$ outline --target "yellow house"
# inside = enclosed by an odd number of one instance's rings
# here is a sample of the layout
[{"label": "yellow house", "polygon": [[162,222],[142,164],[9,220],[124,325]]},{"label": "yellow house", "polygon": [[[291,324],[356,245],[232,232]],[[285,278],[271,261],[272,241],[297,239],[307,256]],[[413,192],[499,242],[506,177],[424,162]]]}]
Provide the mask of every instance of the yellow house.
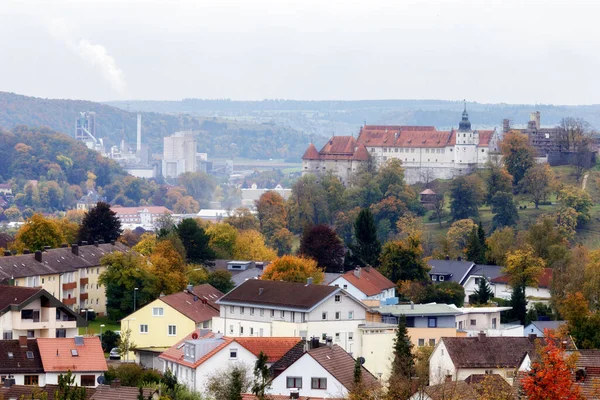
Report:
[{"label": "yellow house", "polygon": [[121,335],[124,335],[126,331],[130,330],[130,341],[135,350],[124,355],[123,361],[134,361],[146,367],[159,368],[158,355],[196,329],[212,329],[212,318],[219,316],[219,306],[213,303],[224,295],[209,284],[204,284],[195,287],[189,286],[186,290],[166,296],[162,296],[143,307],[121,320]]}]

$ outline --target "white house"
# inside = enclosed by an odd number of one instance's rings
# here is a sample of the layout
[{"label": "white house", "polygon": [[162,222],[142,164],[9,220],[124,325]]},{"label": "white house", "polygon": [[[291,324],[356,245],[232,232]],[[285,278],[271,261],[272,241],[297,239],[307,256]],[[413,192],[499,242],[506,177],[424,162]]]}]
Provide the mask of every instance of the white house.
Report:
[{"label": "white house", "polygon": [[512,384],[515,373],[519,370],[525,370],[522,361],[527,353],[535,351],[535,345],[533,339],[526,337],[487,337],[484,332],[475,337],[443,337],[436,346],[430,358],[430,385],[440,384],[445,381],[464,380],[469,376],[475,374],[500,374],[508,383]]},{"label": "white house", "polygon": [[169,370],[173,372],[180,383],[184,384],[191,390],[199,392],[206,392],[209,379],[212,375],[225,371],[233,365],[240,365],[251,370],[259,355],[262,351],[268,357],[267,366],[271,365],[282,357],[295,346],[305,344],[300,338],[278,337],[280,338],[254,337],[234,338],[224,337],[220,334],[207,333],[202,337],[203,331],[197,330],[161,354],[159,357],[163,363],[163,372]]},{"label": "white house", "polygon": [[357,267],[354,271],[349,271],[332,281],[329,285],[341,287],[352,296],[360,300],[384,300],[395,297],[395,289],[396,285],[391,281],[380,273],[377,269],[368,266],[363,268]]},{"label": "white house", "polygon": [[[316,346],[312,345],[316,341],[310,341],[312,348],[302,353],[297,353],[292,362],[287,356],[284,361],[286,365],[282,371],[277,362],[272,368],[277,372],[268,391],[271,395],[282,395],[291,397],[292,393],[296,393],[303,398],[345,398],[351,388],[354,381],[353,374],[356,360],[338,345],[320,345],[317,338]],[[380,385],[373,375],[363,367],[362,372],[362,382],[368,387],[375,387]]]},{"label": "white house", "polygon": [[526,335],[531,335],[533,334],[539,337],[545,337],[545,331],[547,330],[551,331],[556,334],[556,331],[566,324],[566,321],[534,321],[526,327],[524,331]]},{"label": "white house", "polygon": [[524,336],[524,326],[517,323],[515,324],[501,324],[501,312],[507,311],[513,309],[510,307],[465,307],[457,309],[462,313],[456,317],[456,326],[459,331],[467,332],[467,336],[476,336],[481,332],[485,332],[487,336],[491,337],[500,336],[505,336],[520,337]]},{"label": "white house", "polygon": [[366,322],[368,307],[340,287],[264,280],[247,280],[217,301],[220,306],[220,316],[213,318],[213,331],[232,337],[254,336],[279,337],[300,337],[304,338],[315,337],[324,338],[331,337],[334,343],[339,345],[347,351],[360,354],[359,325]]},{"label": "white house", "polygon": [[[551,298],[551,284],[553,273],[552,268],[545,268],[539,279],[537,287],[527,286],[525,292],[526,297],[529,301],[530,306],[534,302],[539,302],[548,303]],[[494,296],[509,300],[512,294],[512,289],[508,283],[509,280],[507,275],[503,275],[491,280],[490,286],[494,292]]]}]

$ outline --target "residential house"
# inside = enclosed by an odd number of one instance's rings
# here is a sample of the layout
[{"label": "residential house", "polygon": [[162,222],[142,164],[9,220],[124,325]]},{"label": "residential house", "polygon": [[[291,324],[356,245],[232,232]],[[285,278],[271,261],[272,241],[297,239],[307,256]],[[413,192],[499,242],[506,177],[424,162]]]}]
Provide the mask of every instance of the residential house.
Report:
[{"label": "residential house", "polygon": [[117,251],[125,253],[131,251],[128,247],[120,243],[96,243],[88,245],[86,241],[84,245],[73,244],[70,248],[65,244],[60,248],[48,249],[31,254],[27,249],[20,255],[0,257],[0,284],[12,283],[16,286],[35,287],[41,287],[73,310],[92,309],[99,315],[104,315],[106,311],[106,296],[105,289],[99,282],[100,275],[107,268],[100,263],[103,257]]},{"label": "residential house", "polygon": [[77,202],[76,206],[77,210],[88,211],[96,207],[98,202],[106,202],[106,198],[99,195],[96,190],[90,189],[87,194],[81,197]]},{"label": "residential house", "polygon": [[215,303],[223,294],[210,285],[205,284],[194,287],[189,286],[184,291],[160,297],[121,320],[121,332],[131,330],[130,340],[136,344],[135,354],[125,354],[126,361],[134,360],[144,366],[159,369],[158,355],[183,338],[188,333],[197,329],[210,329],[212,325],[212,319],[219,315],[219,305]]},{"label": "residential house", "polygon": [[501,313],[512,309],[512,307],[464,307],[458,309],[462,313],[456,317],[456,325],[458,330],[466,333],[467,336],[477,336],[480,332],[484,332],[488,336],[503,336],[524,337],[524,327],[518,323],[501,324]]},{"label": "residential house", "polygon": [[170,370],[177,377],[178,381],[194,391],[205,392],[208,381],[211,375],[223,371],[234,365],[253,366],[261,352],[267,356],[267,366],[270,366],[281,358],[292,348],[302,341],[297,337],[249,337],[231,338],[202,330],[196,330],[158,356],[162,362],[162,371]]},{"label": "residential house", "polygon": [[[298,346],[291,350],[290,354],[283,357],[279,363],[275,363],[272,368],[277,373],[270,383],[269,394],[278,395],[286,395],[293,399],[292,394],[311,398],[345,398],[352,387],[354,380],[355,359],[341,347],[336,344],[322,345],[316,340],[309,341],[309,348],[302,352],[298,352]],[[367,387],[379,387],[379,382],[363,365],[361,369],[362,381]]]},{"label": "residential house", "polygon": [[85,321],[70,309],[43,289],[0,285],[0,328],[2,332],[2,339],[7,340],[17,338],[22,336],[32,338],[74,337],[77,333],[78,327],[87,325]]},{"label": "residential house", "polygon": [[129,228],[133,229],[137,227],[141,227],[148,230],[154,230],[155,228],[156,221],[165,214],[172,214],[172,211],[163,206],[148,206],[132,207],[112,206],[111,209],[114,212],[124,228]]},{"label": "residential house", "polygon": [[[5,384],[6,379],[14,379],[13,384],[24,385],[36,385],[43,384],[44,371],[36,339],[29,339],[25,336],[20,336],[18,340],[0,340],[0,383]],[[42,382],[40,382],[40,376],[42,376]]]},{"label": "residential house", "polygon": [[284,189],[279,183],[272,189],[260,189],[254,182],[250,188],[241,188],[242,202],[242,206],[253,209],[257,209],[255,203],[262,195],[270,191],[272,191],[278,194],[286,201],[291,195],[293,189]]},{"label": "residential house", "polygon": [[473,374],[464,380],[444,382],[440,384],[421,387],[409,400],[446,400],[450,399],[457,400],[478,400],[481,398],[486,398],[493,393],[498,397],[494,398],[503,399],[514,398],[514,392],[512,386],[503,378],[498,374],[478,375]]},{"label": "residential house", "polygon": [[528,353],[536,351],[533,339],[526,337],[487,337],[484,332],[475,337],[443,337],[436,346],[430,358],[430,384],[435,385],[445,381],[464,380],[469,376],[475,374],[499,374],[512,385],[517,370],[527,370],[522,360]]},{"label": "residential house", "polygon": [[463,261],[460,257],[456,260],[447,259],[443,260],[438,260],[432,259],[427,262],[430,267],[429,275],[431,280],[435,283],[443,282],[447,281],[456,282],[463,285],[469,275],[470,272],[476,264],[469,261]]},{"label": "residential house", "polygon": [[280,337],[317,337],[328,338],[345,349],[360,354],[359,325],[365,322],[368,310],[367,306],[340,287],[264,280],[247,280],[217,301],[220,306],[220,316],[213,318],[213,331],[223,333],[231,337],[254,336]]},{"label": "residential house", "polygon": [[461,284],[465,291],[465,303],[469,303],[469,296],[475,293],[479,286],[481,279],[485,279],[492,291],[494,292],[495,286],[492,282],[492,280],[502,275],[503,266],[474,264],[469,270],[465,279]]},{"label": "residential house", "polygon": [[[529,301],[530,305],[535,302],[549,303],[551,296],[551,284],[553,272],[553,268],[545,268],[539,279],[537,287],[527,286],[525,292],[526,297]],[[512,289],[508,283],[509,279],[508,275],[502,275],[491,280],[492,287],[496,296],[504,299],[510,299],[512,293]]]},{"label": "residential house", "polygon": [[360,300],[384,300],[395,297],[395,290],[396,284],[384,276],[375,268],[367,266],[363,268],[357,267],[352,271],[347,272],[328,284],[331,286],[339,286],[354,297]]},{"label": "residential house", "polygon": [[401,315],[405,316],[408,334],[415,348],[426,346],[435,346],[441,337],[454,337],[461,333],[456,331],[456,319],[462,313],[456,307],[444,304],[405,304],[384,306],[374,309],[380,318],[364,324],[359,327],[361,333],[362,351],[360,355],[365,358],[364,366],[376,376],[384,380],[388,378],[390,373],[391,357],[398,323],[398,319]]},{"label": "residential house", "polygon": [[596,399],[600,398],[600,350],[594,349],[583,349],[577,351],[575,378],[576,383],[580,388],[585,399]]},{"label": "residential house", "polygon": [[[134,387],[122,386],[118,383],[109,385],[98,385],[89,400],[139,400],[140,391],[138,387]],[[158,390],[151,388],[142,388],[144,400],[145,399],[159,400],[159,394]]]},{"label": "residential house", "polygon": [[561,327],[566,326],[566,321],[535,321],[526,326],[524,332],[527,335],[535,334],[538,337],[546,337],[546,330],[556,333]]}]

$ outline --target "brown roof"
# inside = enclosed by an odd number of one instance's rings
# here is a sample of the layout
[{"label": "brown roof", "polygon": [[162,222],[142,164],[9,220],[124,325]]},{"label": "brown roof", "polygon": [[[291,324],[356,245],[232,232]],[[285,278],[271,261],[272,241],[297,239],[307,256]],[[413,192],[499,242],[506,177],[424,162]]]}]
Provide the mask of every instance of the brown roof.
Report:
[{"label": "brown roof", "polygon": [[[373,296],[378,294],[385,290],[396,287],[396,285],[373,267],[367,267],[356,270],[346,272],[343,276],[346,280],[362,292],[368,296]],[[359,277],[355,276],[356,271],[359,271]]]},{"label": "brown roof", "polygon": [[310,142],[309,146],[302,157],[303,160],[316,160],[320,159],[319,151],[317,149],[312,142],[311,144]]},{"label": "brown roof", "polygon": [[257,357],[262,351],[268,358],[268,363],[274,363],[280,359],[289,351],[297,345],[304,342],[300,338],[296,337],[238,337],[233,340],[238,343]]},{"label": "brown roof", "polygon": [[[47,400],[55,400],[55,395],[58,390],[58,385],[47,385],[43,387],[18,385],[13,385],[10,387],[0,387],[0,398],[3,399],[32,399],[32,394],[34,399],[40,399],[39,395],[43,393],[47,394]],[[97,389],[86,386],[86,399],[90,399]]]},{"label": "brown roof", "polygon": [[246,281],[221,298],[218,302],[220,304],[240,303],[261,306],[275,306],[299,309],[311,309],[325,299],[340,289],[332,286],[314,285],[306,285],[302,283],[296,283],[279,281],[257,280],[254,279]]},{"label": "brown roof", "polygon": [[205,302],[198,296],[184,291],[161,297],[159,299],[189,318],[197,324],[201,322],[212,320],[212,317],[219,316],[219,311],[207,301]]},{"label": "brown roof", "polygon": [[449,399],[456,400],[478,400],[479,396],[473,387],[464,381],[451,381],[436,385],[426,386],[421,389],[431,400],[445,400]]},{"label": "brown roof", "polygon": [[350,160],[354,157],[357,146],[357,140],[352,136],[335,136],[330,138],[328,142],[322,148],[319,153],[319,159],[324,160]]},{"label": "brown roof", "polygon": [[535,352],[535,345],[529,338],[523,337],[485,337],[443,337],[442,340],[456,368],[515,368],[519,366],[526,352]]},{"label": "brown roof", "polygon": [[506,399],[514,397],[514,393],[512,388],[504,378],[497,374],[484,375],[482,374],[469,375],[464,381],[457,381],[445,382],[441,384],[423,387],[422,390],[433,400],[444,400],[448,399],[459,400],[477,400],[481,398],[486,398],[492,393],[496,393],[498,399]]},{"label": "brown roof", "polygon": [[201,299],[205,299],[211,306],[218,310],[219,310],[219,305],[214,303],[224,295],[222,292],[215,288],[211,285],[206,283],[207,284],[203,284],[195,286],[192,288],[193,293]]},{"label": "brown roof", "polygon": [[419,194],[422,195],[433,195],[437,194],[432,190],[430,189],[426,189],[424,190]]},{"label": "brown roof", "polygon": [[[83,345],[76,345],[76,338],[38,338],[37,340],[44,370],[47,372],[65,372],[68,370],[75,372],[84,371],[89,372],[104,371],[108,370],[103,350],[102,350],[99,337],[83,337]],[[72,350],[77,350],[76,356],[73,354]]]},{"label": "brown roof", "polygon": [[0,312],[6,312],[7,308],[10,308],[11,306],[16,307],[23,303],[27,300],[37,295],[44,289],[38,288],[33,288],[17,286],[0,285]]},{"label": "brown roof", "polygon": [[[109,385],[100,385],[95,388],[95,392],[93,396],[91,396],[90,400],[137,400],[139,395],[139,388],[135,387],[119,386],[114,388]],[[146,399],[155,393],[155,390],[151,388],[143,388],[144,399]]]},{"label": "brown roof", "polygon": [[[23,346],[20,345],[20,340],[0,340],[0,374],[8,374],[17,372],[21,373],[43,373],[44,371],[37,343],[35,339],[28,339],[24,338],[27,343]],[[29,351],[30,358],[27,356]]]},{"label": "brown roof", "polygon": [[[328,346],[311,349],[306,352],[342,384],[345,388],[349,389],[352,387],[354,380],[355,359],[342,348],[335,344],[331,347]],[[362,367],[362,382],[368,387],[372,387],[379,386],[379,382],[369,371]]]},{"label": "brown roof", "polygon": [[369,155],[368,151],[364,145],[363,144],[359,144],[354,154],[353,159],[353,160],[360,161],[368,161],[369,159]]},{"label": "brown roof", "polygon": [[[553,274],[553,268],[544,268],[544,270],[538,281],[538,287],[543,288],[550,288],[552,278]],[[508,284],[509,280],[508,275],[503,275],[492,279],[491,282],[496,283]]]}]

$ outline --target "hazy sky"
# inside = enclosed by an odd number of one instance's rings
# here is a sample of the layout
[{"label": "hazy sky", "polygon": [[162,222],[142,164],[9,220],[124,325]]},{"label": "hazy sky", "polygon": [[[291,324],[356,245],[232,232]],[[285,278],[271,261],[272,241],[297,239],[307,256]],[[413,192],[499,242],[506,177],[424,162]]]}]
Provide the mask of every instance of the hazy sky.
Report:
[{"label": "hazy sky", "polygon": [[352,99],[429,98],[486,102],[577,104],[600,103],[600,1],[541,1],[517,0],[513,1],[347,0],[230,0],[0,0],[0,90],[43,97],[99,100],[209,98],[253,99],[276,98],[305,99]]}]

